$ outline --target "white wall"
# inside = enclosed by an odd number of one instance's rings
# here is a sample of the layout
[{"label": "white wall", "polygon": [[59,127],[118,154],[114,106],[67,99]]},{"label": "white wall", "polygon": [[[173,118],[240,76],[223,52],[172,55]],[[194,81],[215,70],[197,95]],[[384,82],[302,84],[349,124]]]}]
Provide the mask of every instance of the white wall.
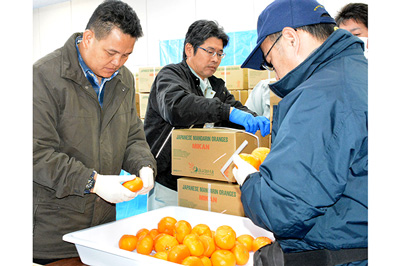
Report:
[{"label": "white wall", "polygon": [[[177,0],[125,0],[137,13],[142,25],[144,36],[138,40],[132,54],[125,65],[133,71],[137,71],[137,67],[156,65],[160,65],[159,46],[159,40],[178,39],[183,38],[190,24],[196,20],[203,19],[216,20],[228,32],[252,30],[256,29],[258,15],[272,0]],[[84,30],[88,21],[94,10],[103,0],[70,0],[61,3],[39,8],[33,10],[33,61],[62,46],[72,33]],[[320,0],[319,2],[325,6],[331,16],[335,16],[341,7],[352,0]],[[356,1],[367,3],[372,0]]]}]

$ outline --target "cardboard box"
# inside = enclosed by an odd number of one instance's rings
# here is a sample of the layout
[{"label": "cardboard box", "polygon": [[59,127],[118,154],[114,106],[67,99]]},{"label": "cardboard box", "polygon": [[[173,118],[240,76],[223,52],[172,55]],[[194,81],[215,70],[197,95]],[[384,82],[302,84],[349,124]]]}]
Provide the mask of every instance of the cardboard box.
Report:
[{"label": "cardboard box", "polygon": [[135,102],[137,114],[140,118],[140,107],[139,98],[139,94],[137,91],[135,94]]},{"label": "cardboard box", "polygon": [[135,92],[138,93],[139,91],[139,74],[137,73],[132,74],[134,75],[135,81]]},{"label": "cardboard box", "polygon": [[[114,265],[123,266],[148,265],[167,266],[178,265],[171,262],[162,260],[146,255],[138,254],[136,250],[132,251],[121,250],[118,246],[118,242],[122,235],[127,234],[131,234],[135,235],[139,229],[146,228],[150,230],[157,227],[158,222],[164,217],[169,216],[174,217],[177,221],[182,220],[188,221],[193,227],[199,224],[207,224],[214,232],[220,225],[227,225],[231,227],[235,230],[237,236],[244,234],[248,234],[254,237],[265,236],[275,241],[273,233],[257,226],[248,218],[182,207],[170,206],[150,211],[120,220],[100,225],[69,233],[63,236],[64,241],[75,244],[82,262],[86,265]],[[247,265],[253,265],[253,252],[250,252],[250,256]],[[153,250],[152,254],[156,253]]]},{"label": "cardboard box", "polygon": [[139,87],[139,92],[150,92],[150,90],[155,78],[158,73],[162,68],[163,67],[141,67],[143,68],[139,68],[139,74],[138,72],[139,79],[139,83],[138,81]]},{"label": "cardboard box", "polygon": [[245,216],[243,206],[241,200],[241,192],[238,184],[230,184],[225,182],[202,179],[194,178],[178,178],[178,202],[179,206],[215,212],[240,216]]},{"label": "cardboard box", "polygon": [[149,93],[140,93],[138,94],[139,108],[139,116],[140,118],[144,118],[146,113],[148,102],[149,97]]},{"label": "cardboard box", "polygon": [[248,70],[246,69],[242,69],[239,64],[238,66],[224,66],[218,67],[214,75],[219,78],[221,78],[225,81],[225,85],[228,90],[239,90],[248,89]]},{"label": "cardboard box", "polygon": [[277,96],[274,92],[270,91],[270,106],[277,105],[278,105],[278,104],[281,100],[281,98]]},{"label": "cardboard box", "polygon": [[242,152],[249,153],[259,146],[259,140],[257,136],[241,130],[223,128],[197,129],[183,129],[173,130],[172,137],[172,175],[193,177],[232,182],[236,182],[232,173],[233,163],[224,171],[225,176],[221,173],[221,169],[233,154],[246,139],[249,142]]},{"label": "cardboard box", "polygon": [[235,97],[235,99],[239,101],[244,105],[246,102],[248,98],[249,94],[248,90],[230,90],[232,91],[228,91]]},{"label": "cardboard box", "polygon": [[248,87],[249,89],[253,88],[262,80],[275,78],[275,72],[273,72],[265,70],[258,70],[248,69]]},{"label": "cardboard box", "polygon": [[[268,136],[262,137],[262,136],[260,132],[260,130],[258,130],[255,134],[259,139],[259,145],[260,147],[264,147],[271,148],[271,134],[266,135]],[[270,133],[272,130],[272,124],[270,130],[271,130]]]}]

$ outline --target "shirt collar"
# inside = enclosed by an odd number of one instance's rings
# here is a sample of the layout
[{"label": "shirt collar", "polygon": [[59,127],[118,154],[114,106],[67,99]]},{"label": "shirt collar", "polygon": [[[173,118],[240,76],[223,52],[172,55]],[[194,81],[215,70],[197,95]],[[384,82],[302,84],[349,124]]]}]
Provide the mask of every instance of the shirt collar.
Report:
[{"label": "shirt collar", "polygon": [[204,80],[198,76],[198,74],[188,65],[189,68],[194,75],[198,78],[199,78],[200,82],[200,87],[203,92],[203,94],[205,90],[209,87],[211,87],[210,83],[209,82],[208,78],[205,78]]}]

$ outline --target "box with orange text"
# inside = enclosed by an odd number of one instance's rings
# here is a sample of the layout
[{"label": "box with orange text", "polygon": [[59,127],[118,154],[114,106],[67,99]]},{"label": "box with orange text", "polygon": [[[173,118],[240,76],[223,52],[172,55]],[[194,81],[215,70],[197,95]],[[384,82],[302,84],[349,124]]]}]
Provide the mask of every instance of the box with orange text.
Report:
[{"label": "box with orange text", "polygon": [[259,139],[256,135],[240,130],[224,128],[219,128],[201,129],[198,128],[194,129],[183,129],[173,130],[172,137],[172,174],[180,176],[194,177],[231,182],[235,182],[232,172],[233,167],[233,163],[224,171],[225,177],[220,171],[234,153],[245,140],[248,143],[242,152],[247,153],[251,153],[254,149],[260,145]]},{"label": "box with orange text", "polygon": [[178,181],[178,202],[179,206],[215,212],[241,216],[245,216],[241,198],[241,192],[238,184],[230,184],[225,182],[194,178],[180,178]]}]

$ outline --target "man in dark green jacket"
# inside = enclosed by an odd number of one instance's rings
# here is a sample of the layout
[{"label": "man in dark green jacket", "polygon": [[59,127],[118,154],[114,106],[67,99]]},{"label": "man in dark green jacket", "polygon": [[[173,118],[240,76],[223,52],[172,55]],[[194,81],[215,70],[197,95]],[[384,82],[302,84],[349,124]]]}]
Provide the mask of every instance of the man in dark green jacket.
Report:
[{"label": "man in dark green jacket", "polygon": [[[145,139],[143,124],[137,115],[135,104],[134,78],[131,72],[123,65],[131,54],[136,40],[143,35],[138,17],[131,7],[120,1],[107,1],[100,5],[94,12],[84,32],[73,34],[67,41],[64,46],[39,60],[33,65],[33,256],[35,262],[45,264],[55,260],[79,256],[74,245],[63,241],[62,236],[67,233],[115,220],[115,203],[133,199],[137,194],[146,194],[153,186],[156,167],[154,158]],[[143,180],[144,188],[136,193],[130,191],[120,184],[134,177],[138,174]],[[118,176],[122,168],[133,176]]]}]

